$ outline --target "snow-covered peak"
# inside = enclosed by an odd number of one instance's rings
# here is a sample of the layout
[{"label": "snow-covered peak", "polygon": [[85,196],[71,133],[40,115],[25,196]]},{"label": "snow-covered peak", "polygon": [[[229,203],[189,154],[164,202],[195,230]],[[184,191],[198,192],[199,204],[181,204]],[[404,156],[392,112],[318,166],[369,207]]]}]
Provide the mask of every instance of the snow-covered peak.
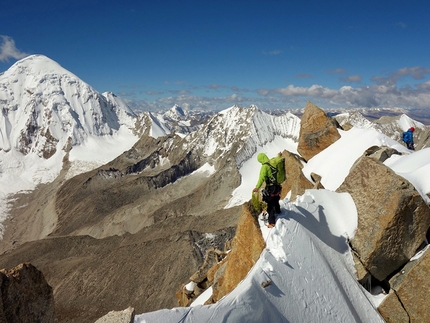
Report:
[{"label": "snow-covered peak", "polygon": [[4,74],[8,77],[12,75],[17,75],[25,73],[25,77],[31,75],[37,78],[39,76],[43,76],[47,74],[54,74],[61,75],[66,74],[76,76],[62,67],[62,66],[53,60],[43,55],[30,55],[18,61],[9,68]]},{"label": "snow-covered peak", "polygon": [[165,113],[164,112],[164,117],[169,119],[176,120],[182,120],[187,117],[187,113],[179,106],[175,104],[174,106]]},{"label": "snow-covered peak", "polygon": [[[122,141],[113,145],[130,148],[138,138],[133,137],[132,130],[136,116],[123,101],[112,94],[102,95],[86,83],[54,61],[43,55],[31,55],[17,62],[6,71],[0,75],[0,151],[0,186],[8,187],[7,193],[25,189],[32,189],[36,184],[54,180],[61,170],[63,159],[67,152],[71,152],[69,159],[76,156],[73,147],[84,146],[90,142],[98,142],[102,136],[111,141],[118,139],[116,135],[121,132]],[[84,154],[86,159],[96,159],[104,164],[125,150],[115,151],[117,155],[113,156],[110,151],[95,154],[95,150],[88,149]],[[130,142],[123,142],[126,136]]]},{"label": "snow-covered peak", "polygon": [[278,137],[288,139],[297,140],[300,128],[300,119],[290,113],[279,116],[270,115],[260,110],[257,106],[254,105],[249,108],[245,108],[233,106],[220,112],[209,120],[203,128],[190,137],[190,143],[200,145],[203,151],[203,155],[217,158],[228,155],[234,156],[238,165],[249,158],[257,149],[274,140]]},{"label": "snow-covered peak", "polygon": [[362,129],[366,129],[374,127],[374,124],[363,116],[360,112],[356,111],[352,111],[354,112],[346,112],[336,115],[336,119],[339,123],[342,127],[343,126],[347,123],[351,124],[351,125]]},{"label": "snow-covered peak", "polygon": [[425,127],[425,125],[420,122],[414,120],[405,114],[403,114],[399,117],[398,121],[398,125],[402,128],[401,129],[405,131],[409,129],[409,128],[413,126],[415,128],[424,129]]},{"label": "snow-covered peak", "polygon": [[48,138],[55,147],[50,147],[51,151],[63,149],[70,139],[72,145],[79,145],[90,135],[108,135],[119,129],[122,124],[130,124],[130,119],[135,117],[132,111],[118,98],[114,101],[111,96],[107,99],[87,84],[52,60],[42,55],[32,55],[19,61],[0,76],[0,106],[3,112],[0,118],[1,131],[0,148],[8,151],[15,148],[25,154],[32,151],[42,155],[46,148],[44,144]]}]

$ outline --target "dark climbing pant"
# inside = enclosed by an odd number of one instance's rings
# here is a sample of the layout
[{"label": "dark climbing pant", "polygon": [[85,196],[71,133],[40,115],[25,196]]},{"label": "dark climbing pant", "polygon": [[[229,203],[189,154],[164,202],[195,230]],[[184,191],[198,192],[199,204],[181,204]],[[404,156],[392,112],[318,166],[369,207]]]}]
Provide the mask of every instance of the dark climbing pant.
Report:
[{"label": "dark climbing pant", "polygon": [[281,196],[277,195],[275,196],[265,196],[263,200],[267,203],[268,221],[269,224],[275,224],[276,214],[277,214],[281,213],[279,201]]}]

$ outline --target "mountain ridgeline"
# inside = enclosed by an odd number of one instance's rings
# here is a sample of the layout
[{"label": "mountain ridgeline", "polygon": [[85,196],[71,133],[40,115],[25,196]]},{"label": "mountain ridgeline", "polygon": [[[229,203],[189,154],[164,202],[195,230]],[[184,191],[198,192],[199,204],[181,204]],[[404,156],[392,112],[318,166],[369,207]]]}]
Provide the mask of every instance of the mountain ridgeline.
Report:
[{"label": "mountain ridgeline", "polygon": [[[301,172],[303,164],[339,138],[339,131],[353,127],[372,128],[399,142],[404,123],[416,127],[416,149],[428,148],[429,128],[404,114],[371,122],[358,112],[345,111],[334,118],[327,117],[323,111],[309,102],[305,109],[308,128],[304,127],[300,118],[289,112],[274,116],[253,105],[248,108],[234,106],[220,112],[187,111],[176,105],[165,113],[133,112],[126,101],[109,92],[101,94],[45,56],[33,55],[18,62],[0,76],[0,135],[0,174],[33,181],[36,188],[23,194],[9,195],[11,205],[0,250],[0,268],[12,268],[21,263],[29,262],[40,270],[53,290],[56,322],[93,322],[108,311],[132,306],[140,313],[178,306],[175,294],[180,286],[201,268],[208,254],[214,255],[214,250],[225,250],[235,236],[244,213],[255,217],[248,204],[229,206],[233,192],[240,184],[244,175],[238,171],[260,148],[281,138],[297,145],[298,153],[283,152],[286,161],[288,180],[283,186],[284,197],[290,190],[295,198],[307,188],[323,188],[317,180],[307,179]],[[134,140],[129,148],[108,162],[94,167],[89,162],[78,175],[69,173],[74,161],[70,156],[80,147],[85,147],[88,156],[96,152],[86,143],[90,138],[121,137],[125,133]],[[7,166],[5,160],[12,155],[18,160],[27,156],[45,168],[54,160],[62,166],[47,180],[38,179],[37,172],[23,174],[22,169]],[[362,282],[377,277],[381,281],[394,274],[407,258],[393,260],[394,267],[382,276],[378,276],[379,271],[363,269]],[[421,233],[407,251],[408,258],[416,245],[426,238]],[[423,219],[419,230],[427,232],[427,215],[420,213]],[[414,192],[414,201],[421,209],[426,207],[417,196]],[[207,286],[208,278],[204,275],[198,286]],[[229,272],[236,284],[240,278],[237,273]],[[259,244],[254,254],[263,247],[262,239],[257,239]],[[375,264],[366,258],[363,264],[371,267]],[[346,184],[341,188],[347,192],[354,190]],[[253,227],[251,218],[245,224]],[[236,259],[240,259],[240,251],[236,251]],[[220,286],[224,293],[230,289]],[[182,295],[185,303],[191,300]]]},{"label": "mountain ridgeline", "polygon": [[[240,164],[251,157],[256,151],[257,147],[273,140],[276,135],[295,138],[299,125],[298,118],[290,114],[274,117],[266,114],[254,107],[247,109],[234,107],[212,117],[198,130],[184,137],[173,134],[155,139],[148,136],[142,136],[131,149],[104,166],[90,172],[76,176],[68,181],[58,190],[56,200],[56,209],[58,216],[58,224],[52,235],[75,234],[86,234],[99,238],[115,234],[134,233],[146,226],[155,224],[168,218],[189,214],[198,216],[205,215],[224,208],[228,202],[230,194],[241,183],[238,171]],[[198,171],[206,165],[214,170],[210,176]],[[263,124],[269,131],[257,132]],[[236,124],[231,124],[231,120],[237,120]],[[117,194],[120,187],[122,194]]]}]

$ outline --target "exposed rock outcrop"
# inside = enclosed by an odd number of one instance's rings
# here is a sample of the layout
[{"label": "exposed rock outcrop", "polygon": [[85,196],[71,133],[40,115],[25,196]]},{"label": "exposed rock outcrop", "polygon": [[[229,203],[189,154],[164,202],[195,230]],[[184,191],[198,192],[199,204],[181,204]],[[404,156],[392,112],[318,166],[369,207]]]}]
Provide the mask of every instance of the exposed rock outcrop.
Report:
[{"label": "exposed rock outcrop", "polygon": [[[265,246],[265,242],[262,236],[260,228],[254,211],[250,201],[242,206],[242,212],[237,225],[236,234],[232,242],[232,249],[224,259],[224,254],[220,255],[219,251],[211,250],[207,253],[205,262],[196,273],[191,276],[190,280],[195,283],[193,291],[187,290],[187,286],[181,285],[179,291],[175,294],[178,299],[179,305],[185,306],[189,305],[194,298],[203,291],[202,288],[205,289],[211,285],[213,290],[212,297],[205,303],[209,304],[214,303],[233,290],[246,275],[259,258],[261,253]],[[208,268],[211,263],[212,267]]]},{"label": "exposed rock outcrop", "polygon": [[427,299],[430,288],[429,271],[430,273],[430,252],[427,250],[422,257],[417,260],[411,261],[397,274],[390,280],[391,290],[389,294],[380,305],[378,309],[381,314],[388,323],[413,322],[430,322],[430,307],[421,302]]},{"label": "exposed rock outcrop", "polygon": [[305,190],[313,188],[314,184],[309,181],[304,175],[302,171],[304,166],[305,162],[302,157],[298,155],[285,150],[282,155],[285,160],[285,170],[287,179],[282,185],[283,188],[281,194],[281,198],[284,198],[287,193],[291,190],[290,200],[294,200],[299,195],[304,194]]},{"label": "exposed rock outcrop", "polygon": [[377,160],[383,163],[386,159],[390,158],[393,154],[401,155],[397,150],[389,147],[386,147],[372,146],[365,151],[363,155]]},{"label": "exposed rock outcrop", "polygon": [[212,300],[215,302],[222,298],[234,289],[240,281],[242,281],[252,267],[259,258],[261,253],[265,246],[265,242],[260,229],[257,219],[252,214],[252,207],[250,203],[245,203],[242,209],[242,213],[239,219],[235,237],[234,238],[232,244],[232,249],[228,256],[224,274],[214,282],[213,289]]},{"label": "exposed rock outcrop", "polygon": [[132,323],[134,322],[135,312],[134,308],[130,307],[122,311],[111,311],[104,316],[97,320],[95,323]]},{"label": "exposed rock outcrop", "polygon": [[301,125],[298,146],[297,150],[303,158],[307,161],[339,139],[340,135],[337,129],[337,122],[331,118],[320,108],[308,101],[303,115],[301,119]]},{"label": "exposed rock outcrop", "polygon": [[201,294],[207,288],[212,285],[213,281],[213,274],[211,278],[208,277],[208,271],[215,267],[218,268],[217,266],[225,257],[227,253],[214,248],[210,248],[206,253],[205,260],[201,267],[190,277],[190,283],[181,285],[179,289],[176,293],[176,298],[177,296],[179,306],[187,306],[191,304],[193,300]]},{"label": "exposed rock outcrop", "polygon": [[387,323],[397,323],[410,322],[409,318],[404,308],[392,289],[386,298],[385,298],[383,302],[378,308],[378,310],[386,322]]},{"label": "exposed rock outcrop", "polygon": [[351,169],[343,184],[336,191],[350,193],[356,205],[358,214],[358,227],[355,235],[351,242],[352,247],[355,251],[364,267],[376,278],[382,281],[395,272],[411,258],[425,239],[426,233],[430,225],[430,210],[420,195],[408,181],[394,173],[391,169],[373,158],[361,157]]},{"label": "exposed rock outcrop", "polygon": [[0,322],[35,323],[33,322],[47,323],[54,322],[54,298],[52,289],[46,281],[42,273],[35,267],[29,263],[23,263],[9,270],[0,270],[0,289],[1,293],[0,312]]}]

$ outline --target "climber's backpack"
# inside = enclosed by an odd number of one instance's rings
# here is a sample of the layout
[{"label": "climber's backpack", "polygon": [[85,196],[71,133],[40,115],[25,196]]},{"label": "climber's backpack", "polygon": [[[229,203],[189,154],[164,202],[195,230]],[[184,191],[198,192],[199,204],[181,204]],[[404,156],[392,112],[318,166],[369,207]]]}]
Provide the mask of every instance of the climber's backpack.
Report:
[{"label": "climber's backpack", "polygon": [[269,185],[278,184],[280,184],[286,180],[285,173],[285,160],[284,158],[280,159],[275,165],[275,158],[272,158],[269,162],[265,163],[270,167],[272,176],[269,179]]},{"label": "climber's backpack", "polygon": [[278,196],[280,193],[282,188],[280,184],[285,180],[285,162],[284,158],[281,159],[275,164],[276,159],[272,158],[269,162],[265,163],[270,167],[271,171],[271,176],[266,183],[266,187],[263,191],[263,200],[270,196]]}]

